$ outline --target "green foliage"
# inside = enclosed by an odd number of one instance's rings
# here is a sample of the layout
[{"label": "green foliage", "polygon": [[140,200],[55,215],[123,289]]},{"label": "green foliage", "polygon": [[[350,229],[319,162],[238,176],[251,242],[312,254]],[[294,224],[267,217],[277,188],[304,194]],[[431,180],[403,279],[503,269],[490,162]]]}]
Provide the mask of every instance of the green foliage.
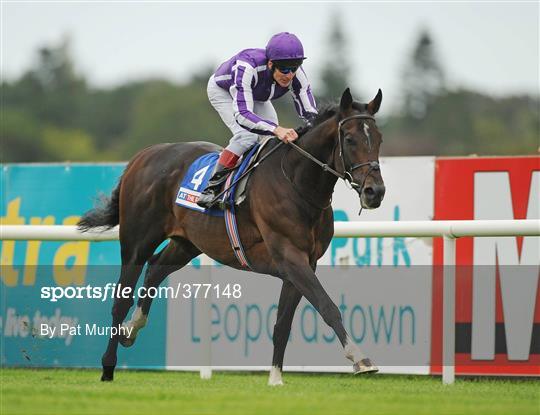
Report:
[{"label": "green foliage", "polygon": [[82,130],[70,129],[62,129],[52,126],[46,126],[42,132],[42,141],[45,151],[53,158],[59,161],[91,161],[96,159],[96,153],[92,137]]},{"label": "green foliage", "polygon": [[65,39],[59,46],[50,48],[46,47],[40,49],[38,53],[39,57],[36,66],[26,73],[19,81],[20,85],[14,92],[22,92],[18,96],[20,104],[28,108],[39,118],[53,124],[76,127],[80,117],[81,102],[85,97],[87,92],[85,80],[75,72],[70,53],[70,46],[69,39]]},{"label": "green foliage", "polygon": [[9,108],[2,108],[1,115],[0,133],[1,141],[0,151],[2,162],[11,162],[34,161],[41,160],[39,158],[50,159],[42,142],[39,121],[30,112],[7,107]]},{"label": "green foliage", "polygon": [[145,146],[166,141],[211,141],[222,145],[229,141],[230,132],[222,123],[208,101],[206,94],[206,88],[202,88],[198,85],[177,86],[165,81],[148,81],[139,91],[134,100],[132,111],[132,121],[129,126],[127,134],[129,138],[125,143],[126,151],[132,153]]},{"label": "green foliage", "polygon": [[467,90],[456,90],[434,97],[422,120],[403,115],[390,117],[384,127],[385,139],[384,150],[386,155],[446,155],[450,156],[475,154],[480,155],[513,155],[538,153],[540,127],[538,111],[539,100],[526,96],[496,99]]},{"label": "green foliage", "polygon": [[[3,162],[42,161],[127,160],[144,147],[161,142],[203,140],[226,146],[231,134],[209,102],[206,93],[206,83],[215,65],[204,68],[186,84],[180,85],[160,79],[150,79],[127,83],[110,89],[89,88],[84,77],[76,72],[69,48],[69,40],[64,40],[59,45],[40,49],[34,65],[16,81],[2,82],[1,133],[0,151]],[[410,70],[411,82],[406,85],[405,94],[411,102],[416,99],[425,104],[423,112],[404,111],[379,122],[385,137],[383,155],[457,155],[536,154],[539,146],[539,99],[526,96],[497,99],[468,90],[445,91],[442,68],[435,58],[435,47],[427,34],[421,36],[412,55]],[[347,47],[338,16],[334,15],[329,41],[328,61],[322,66],[323,97],[334,102],[348,85],[349,65],[345,51]],[[274,102],[282,126],[296,127],[301,124],[289,96]]]},{"label": "green foliage", "polygon": [[101,153],[114,152],[126,138],[126,134],[133,116],[132,112],[135,99],[143,84],[140,82],[136,83],[131,83],[115,88],[108,90],[90,90],[87,95],[82,107],[79,127],[85,131],[89,131],[94,138],[97,150]]}]

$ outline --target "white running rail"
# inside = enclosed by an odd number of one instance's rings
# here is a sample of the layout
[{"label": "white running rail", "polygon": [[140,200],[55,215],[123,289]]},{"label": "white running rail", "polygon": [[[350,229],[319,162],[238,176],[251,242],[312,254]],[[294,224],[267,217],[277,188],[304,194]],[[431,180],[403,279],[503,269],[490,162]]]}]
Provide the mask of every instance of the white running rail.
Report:
[{"label": "white running rail", "polygon": [[[463,237],[485,237],[540,236],[540,220],[456,220],[452,221],[409,221],[395,222],[391,221],[369,222],[334,222],[334,237],[444,237],[444,266],[443,303],[443,369],[442,380],[444,384],[453,384],[455,379],[455,348],[455,272],[456,238]],[[75,241],[79,240],[92,241],[107,241],[118,240],[119,234],[117,228],[102,232],[90,232],[82,233],[77,230],[76,226],[54,225],[2,225],[0,229],[0,240],[6,240]],[[211,376],[211,366],[205,366],[201,371],[201,377],[206,378]]]}]

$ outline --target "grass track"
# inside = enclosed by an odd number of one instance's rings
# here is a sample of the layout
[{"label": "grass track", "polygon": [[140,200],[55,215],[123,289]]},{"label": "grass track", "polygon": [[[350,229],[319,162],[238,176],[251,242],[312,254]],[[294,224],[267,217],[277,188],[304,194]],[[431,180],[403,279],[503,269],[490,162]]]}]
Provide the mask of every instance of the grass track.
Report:
[{"label": "grass track", "polygon": [[115,381],[111,383],[100,383],[98,370],[15,369],[2,369],[0,414],[7,414],[169,414],[301,414],[437,414],[540,414],[540,391],[538,380],[458,380],[453,386],[442,386],[440,378],[413,376],[394,376],[382,375],[359,377],[343,374],[306,374],[284,373],[285,386],[276,388],[267,387],[267,373],[214,373],[212,380],[200,381],[198,373],[143,371],[117,371]]}]

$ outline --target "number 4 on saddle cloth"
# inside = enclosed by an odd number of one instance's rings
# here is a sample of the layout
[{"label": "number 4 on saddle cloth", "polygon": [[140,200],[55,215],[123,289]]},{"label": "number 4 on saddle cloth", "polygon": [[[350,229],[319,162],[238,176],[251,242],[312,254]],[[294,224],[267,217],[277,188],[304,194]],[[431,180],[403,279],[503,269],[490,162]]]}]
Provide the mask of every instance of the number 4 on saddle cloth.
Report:
[{"label": "number 4 on saddle cloth", "polygon": [[[202,192],[206,187],[219,157],[219,153],[208,153],[195,160],[188,169],[180,185],[175,203],[181,206],[194,210],[215,216],[224,216],[224,210],[214,207],[207,209],[196,204]],[[225,181],[223,186],[218,193],[231,186],[229,190],[222,195],[216,205],[230,209],[239,204],[245,199],[245,187],[247,176],[237,183],[234,183],[254,162],[258,153],[265,143],[261,144],[257,143],[246,152],[235,169],[231,172]]]}]

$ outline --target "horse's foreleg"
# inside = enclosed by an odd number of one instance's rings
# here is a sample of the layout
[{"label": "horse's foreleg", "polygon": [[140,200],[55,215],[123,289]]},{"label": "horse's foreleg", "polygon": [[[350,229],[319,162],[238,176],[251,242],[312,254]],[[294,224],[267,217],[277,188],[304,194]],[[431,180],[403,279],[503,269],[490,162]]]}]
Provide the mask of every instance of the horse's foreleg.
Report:
[{"label": "horse's foreleg", "polygon": [[293,284],[288,281],[284,281],[282,287],[279,302],[276,323],[274,327],[273,338],[274,349],[271,369],[268,384],[272,386],[283,385],[282,378],[282,370],[285,351],[290,333],[295,311],[302,296],[300,292],[295,288]]},{"label": "horse's foreleg", "polygon": [[344,349],[345,357],[352,361],[354,372],[358,373],[375,372],[379,370],[361,351],[357,345],[353,342],[343,326],[341,314],[338,308],[328,295],[326,291],[316,276],[309,264],[307,255],[290,244],[282,243],[280,248],[282,259],[281,271],[287,276],[287,278],[308,301],[312,304],[322,317],[325,322],[334,330]]}]

